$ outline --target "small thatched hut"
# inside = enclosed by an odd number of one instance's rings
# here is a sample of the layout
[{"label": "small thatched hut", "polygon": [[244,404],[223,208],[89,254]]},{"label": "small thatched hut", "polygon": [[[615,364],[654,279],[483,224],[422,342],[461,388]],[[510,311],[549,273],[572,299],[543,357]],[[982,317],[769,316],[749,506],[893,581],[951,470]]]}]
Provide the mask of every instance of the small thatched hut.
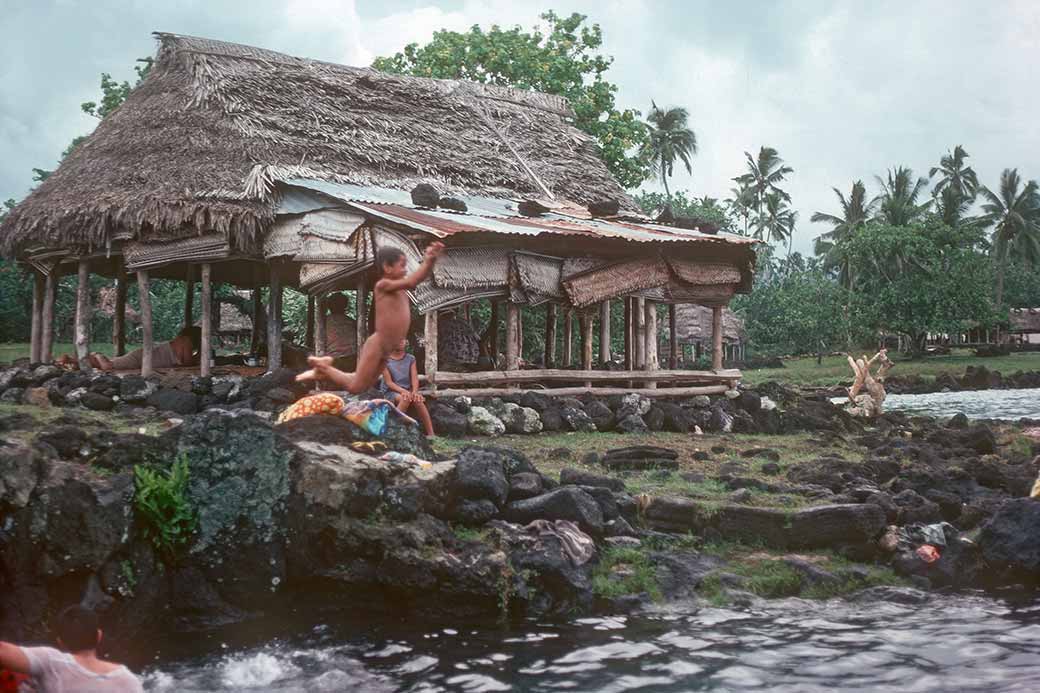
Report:
[{"label": "small thatched hut", "polygon": [[[267,319],[270,368],[280,364],[281,287],[294,286],[316,298],[318,316],[325,293],[352,287],[363,307],[375,252],[384,245],[398,246],[416,264],[426,243],[439,238],[449,247],[433,278],[412,296],[419,314],[426,315],[427,377],[431,385],[602,380],[591,368],[593,315],[600,315],[602,336],[608,335],[610,300],[623,300],[626,316],[627,364],[656,372],[622,374],[638,381],[669,381],[670,373],[657,371],[653,302],[710,306],[713,312],[713,345],[722,347],[722,309],[735,293],[750,290],[754,259],[753,240],[701,229],[654,223],[644,217],[598,158],[591,138],[573,126],[569,103],[557,96],[467,82],[406,77],[304,59],[221,41],[160,33],[157,60],[145,81],[0,225],[0,251],[25,263],[37,273],[32,360],[49,358],[55,278],[75,271],[80,275],[79,314],[88,315],[87,278],[93,272],[116,278],[117,304],[125,301],[126,277],[133,272],[144,290],[153,276],[202,282],[203,340],[213,337],[210,290],[213,281],[248,289],[271,288]],[[505,373],[436,375],[436,311],[481,298],[491,299],[496,317],[504,304],[506,321]],[[519,309],[545,304],[551,332],[563,307],[568,364],[571,315],[582,321],[582,373],[518,373]],[[715,348],[715,370],[699,376],[716,387],[740,375],[721,369],[722,348]],[[151,322],[146,290],[140,312],[146,345],[151,344]],[[77,318],[77,350],[83,364],[88,349],[85,323]],[[555,338],[547,340],[547,363],[555,363]],[[323,320],[315,320],[315,340],[321,350]],[[411,194],[421,183],[434,187],[432,195]],[[358,320],[359,338],[367,335],[363,311]]]},{"label": "small thatched hut", "polygon": [[1040,308],[1016,308],[1010,310],[1008,336],[1009,341],[1025,344],[1040,344]]}]

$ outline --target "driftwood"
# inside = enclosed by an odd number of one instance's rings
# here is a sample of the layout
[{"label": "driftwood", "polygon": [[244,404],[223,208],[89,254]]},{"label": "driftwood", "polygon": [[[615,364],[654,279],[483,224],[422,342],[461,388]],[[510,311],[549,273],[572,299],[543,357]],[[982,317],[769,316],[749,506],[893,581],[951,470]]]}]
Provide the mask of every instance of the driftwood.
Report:
[{"label": "driftwood", "polygon": [[[851,355],[845,354],[854,374],[854,382],[848,390],[848,399],[847,410],[855,416],[874,417],[882,413],[886,392],[883,384],[886,374],[894,365],[887,356],[887,349],[882,349],[869,359],[865,355],[856,361]],[[877,370],[872,374],[870,369],[877,362]]]}]

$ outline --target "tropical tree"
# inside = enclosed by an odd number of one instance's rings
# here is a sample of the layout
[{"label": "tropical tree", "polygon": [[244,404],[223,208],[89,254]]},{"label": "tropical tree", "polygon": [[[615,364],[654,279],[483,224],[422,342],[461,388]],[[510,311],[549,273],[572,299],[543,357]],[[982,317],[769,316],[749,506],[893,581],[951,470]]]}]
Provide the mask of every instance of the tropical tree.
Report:
[{"label": "tropical tree", "polygon": [[784,164],[776,149],[763,146],[756,157],[745,151],[747,172],[733,180],[751,191],[756,217],[755,237],[761,237],[766,233],[764,211],[767,195],[776,194],[782,200],[790,202],[790,196],[778,186],[794,170]]},{"label": "tropical tree", "polygon": [[765,197],[762,219],[757,232],[761,234],[760,238],[769,242],[788,243],[788,253],[789,255],[795,225],[797,220],[797,213],[791,209],[784,198],[778,192],[769,192]]},{"label": "tropical tree", "polygon": [[692,173],[691,157],[697,153],[697,142],[695,133],[687,126],[688,114],[686,108],[676,107],[661,109],[653,100],[647,120],[647,138],[640,149],[640,153],[648,163],[649,169],[653,175],[659,175],[665,189],[666,197],[670,199],[667,179],[672,175],[676,158],[682,162],[688,173]]},{"label": "tropical tree", "polygon": [[818,211],[811,216],[811,222],[830,224],[832,228],[815,239],[814,252],[823,259],[823,268],[827,271],[838,271],[839,283],[847,289],[853,286],[853,273],[843,243],[853,231],[867,222],[874,211],[875,201],[867,201],[865,186],[861,180],[855,181],[847,198],[839,189],[833,188],[841,207],[840,216]]},{"label": "tropical tree", "polygon": [[965,161],[970,157],[961,145],[957,145],[952,152],[941,158],[939,166],[930,169],[929,177],[934,179],[938,173],[939,178],[933,190],[933,197],[939,197],[944,190],[952,189],[961,200],[973,200],[979,186],[976,174],[972,167],[965,165]]},{"label": "tropical tree", "polygon": [[656,215],[668,204],[675,215],[695,218],[716,225],[719,230],[732,233],[738,232],[737,223],[730,213],[729,209],[719,203],[716,199],[705,196],[701,198],[694,197],[684,190],[679,190],[667,197],[659,192],[643,191],[636,193],[633,197],[636,202],[647,215]]},{"label": "tropical tree", "polygon": [[626,188],[636,188],[648,175],[646,161],[636,152],[647,136],[646,127],[639,119],[639,111],[631,109],[620,110],[614,105],[617,86],[604,78],[613,58],[596,53],[604,41],[599,24],[585,25],[586,16],[576,13],[564,17],[550,11],[539,16],[547,25],[546,33],[537,28],[527,32],[518,26],[506,29],[494,25],[486,31],[475,25],[466,32],[438,30],[427,45],[410,44],[393,56],[375,58],[372,67],[385,72],[446,79],[461,79],[565,96],[574,110],[576,127],[594,137],[598,152],[616,179]]},{"label": "tropical tree", "polygon": [[890,226],[906,226],[920,219],[931,205],[931,199],[923,203],[918,202],[921,192],[926,188],[928,181],[924,178],[915,179],[912,169],[900,166],[888,171],[886,179],[875,177],[882,190],[873,202],[878,205],[877,219]]},{"label": "tropical tree", "polygon": [[1005,274],[1009,258],[1034,266],[1040,263],[1040,194],[1036,180],[1023,184],[1016,169],[1005,169],[1001,174],[999,191],[995,193],[985,186],[978,188],[983,200],[982,208],[984,225],[992,228],[992,250],[997,270],[995,301],[998,307],[1002,307]]},{"label": "tropical tree", "polygon": [[729,211],[730,215],[743,219],[743,235],[749,235],[749,221],[751,216],[755,209],[754,190],[749,186],[743,183],[738,183],[738,185],[730,189],[731,196],[724,201]]}]

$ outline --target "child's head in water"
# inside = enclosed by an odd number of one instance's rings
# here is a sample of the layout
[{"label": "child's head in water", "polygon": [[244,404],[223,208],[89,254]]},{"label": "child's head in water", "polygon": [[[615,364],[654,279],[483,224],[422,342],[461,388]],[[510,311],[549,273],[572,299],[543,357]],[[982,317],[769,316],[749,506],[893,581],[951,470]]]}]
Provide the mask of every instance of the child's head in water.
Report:
[{"label": "child's head in water", "polygon": [[406,352],[407,344],[407,339],[401,339],[393,348],[390,353],[390,356],[396,360],[404,357]]},{"label": "child's head in water", "polygon": [[407,261],[403,252],[397,248],[389,247],[384,247],[379,250],[376,257],[376,265],[382,277],[393,279],[400,279],[407,275]]}]

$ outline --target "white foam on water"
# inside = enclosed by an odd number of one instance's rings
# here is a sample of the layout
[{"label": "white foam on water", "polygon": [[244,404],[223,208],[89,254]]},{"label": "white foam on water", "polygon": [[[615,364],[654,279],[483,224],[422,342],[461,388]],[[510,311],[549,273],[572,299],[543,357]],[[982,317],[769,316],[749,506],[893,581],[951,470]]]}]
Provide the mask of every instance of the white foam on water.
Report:
[{"label": "white foam on water", "polygon": [[269,686],[280,679],[296,675],[300,670],[290,662],[281,660],[273,655],[261,652],[249,656],[238,658],[230,658],[223,663],[221,674],[222,683],[229,688],[256,688]]}]

